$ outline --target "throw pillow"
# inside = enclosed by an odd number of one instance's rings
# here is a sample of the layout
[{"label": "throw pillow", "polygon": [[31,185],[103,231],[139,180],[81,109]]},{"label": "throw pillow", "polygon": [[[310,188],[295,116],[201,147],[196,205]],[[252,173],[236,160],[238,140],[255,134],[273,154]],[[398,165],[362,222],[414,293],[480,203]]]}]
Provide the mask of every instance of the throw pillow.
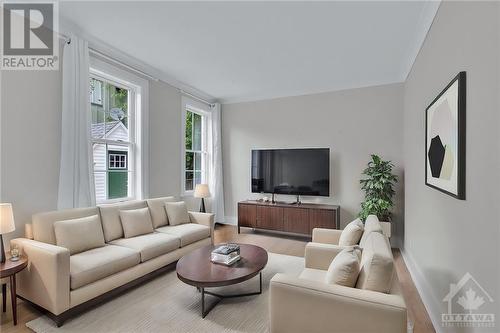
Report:
[{"label": "throw pillow", "polygon": [[342,232],[339,239],[339,246],[350,246],[358,244],[358,243],[362,236],[364,227],[362,221],[358,218],[347,225]]},{"label": "throw pillow", "polygon": [[389,240],[383,234],[376,232],[371,232],[363,249],[360,265],[360,271],[358,279],[356,283],[356,288],[361,289],[365,289],[380,292],[387,293],[391,290],[394,273],[394,261]]},{"label": "throw pillow", "polygon": [[135,209],[131,210],[120,210],[119,214],[123,229],[125,238],[129,238],[145,234],[151,233],[154,231],[149,210],[147,206],[146,208]]},{"label": "throw pillow", "polygon": [[360,268],[358,255],[354,247],[350,247],[342,250],[332,261],[329,267],[325,277],[325,282],[329,284],[336,284],[345,286],[350,287],[354,287],[356,283],[358,276]]},{"label": "throw pillow", "polygon": [[191,222],[185,202],[181,201],[182,202],[166,202],[165,205],[166,212],[168,217],[169,225],[177,225]]},{"label": "throw pillow", "polygon": [[66,248],[70,251],[70,255],[72,255],[105,245],[104,237],[101,222],[98,215],[95,215],[86,217],[54,222],[54,230],[56,238],[56,245],[62,247]]}]

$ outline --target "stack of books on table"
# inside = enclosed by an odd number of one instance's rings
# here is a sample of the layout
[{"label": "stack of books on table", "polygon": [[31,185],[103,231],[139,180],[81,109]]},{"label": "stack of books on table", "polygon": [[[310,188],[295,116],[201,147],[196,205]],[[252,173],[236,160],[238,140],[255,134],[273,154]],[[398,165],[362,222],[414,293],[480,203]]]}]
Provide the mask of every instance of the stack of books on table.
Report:
[{"label": "stack of books on table", "polygon": [[240,248],[238,244],[225,244],[219,246],[212,251],[211,256],[211,262],[226,265],[230,265],[236,262],[241,259],[240,254]]}]

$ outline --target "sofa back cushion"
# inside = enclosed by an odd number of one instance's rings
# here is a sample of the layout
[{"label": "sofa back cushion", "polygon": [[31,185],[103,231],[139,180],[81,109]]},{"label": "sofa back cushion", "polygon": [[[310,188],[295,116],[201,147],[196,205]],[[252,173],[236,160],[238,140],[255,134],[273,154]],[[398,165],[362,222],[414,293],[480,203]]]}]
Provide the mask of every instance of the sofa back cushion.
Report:
[{"label": "sofa back cushion", "polygon": [[97,214],[92,216],[60,221],[54,223],[54,229],[57,246],[65,247],[70,251],[70,255],[72,255],[96,248],[101,247],[105,245],[103,232],[99,216]]},{"label": "sofa back cushion", "polygon": [[394,261],[388,238],[382,234],[377,232],[372,232],[368,237],[362,252],[360,273],[355,288],[364,289],[386,293],[390,292],[394,274]]},{"label": "sofa back cushion", "polygon": [[190,219],[188,211],[185,202],[181,201],[182,202],[166,202],[165,207],[169,222],[170,225],[177,225],[186,223],[190,223]]},{"label": "sofa back cushion", "polygon": [[155,229],[162,226],[168,225],[168,219],[165,208],[165,202],[172,202],[177,201],[175,197],[171,196],[167,197],[163,197],[151,199],[146,200],[147,204],[149,208],[153,225]]},{"label": "sofa back cushion", "polygon": [[150,212],[148,207],[144,208],[129,210],[120,210],[120,217],[124,233],[124,238],[129,238],[145,234],[151,233],[154,231],[151,219]]},{"label": "sofa back cushion", "polygon": [[346,226],[342,231],[340,236],[338,246],[350,246],[357,245],[359,241],[362,236],[364,227],[362,222],[359,218],[347,224]]},{"label": "sofa back cushion", "polygon": [[96,207],[91,207],[87,208],[80,208],[55,211],[34,214],[32,217],[32,232],[34,240],[55,245],[56,245],[56,240],[54,228],[54,222],[60,221],[74,219],[96,215],[99,215],[99,209]]},{"label": "sofa back cushion", "polygon": [[364,231],[359,243],[360,247],[364,248],[367,239],[372,232],[383,233],[383,229],[376,215],[370,215],[365,219]]},{"label": "sofa back cushion", "polygon": [[135,201],[130,201],[111,204],[104,204],[99,206],[105,241],[108,242],[124,237],[123,229],[120,218],[120,210],[126,210],[142,208],[146,208],[147,206],[146,201],[140,200]]},{"label": "sofa back cushion", "polygon": [[360,269],[358,253],[357,254],[358,250],[353,247],[347,247],[334,257],[327,271],[325,278],[325,282],[329,284],[336,284],[345,286],[350,287],[354,287],[356,283]]}]

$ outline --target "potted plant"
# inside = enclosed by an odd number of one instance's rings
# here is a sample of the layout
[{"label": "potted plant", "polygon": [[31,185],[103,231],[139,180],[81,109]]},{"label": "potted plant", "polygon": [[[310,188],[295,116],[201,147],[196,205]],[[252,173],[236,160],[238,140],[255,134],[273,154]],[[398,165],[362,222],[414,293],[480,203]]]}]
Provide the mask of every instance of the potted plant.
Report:
[{"label": "potted plant", "polygon": [[391,161],[384,161],[379,156],[372,154],[371,159],[366,168],[362,173],[365,177],[360,180],[361,188],[365,193],[365,199],[361,204],[361,210],[358,216],[364,221],[368,215],[374,214],[378,217],[380,221],[385,221],[390,222],[393,203],[392,199],[395,193],[394,186],[397,181],[397,176],[392,173],[394,165]]}]

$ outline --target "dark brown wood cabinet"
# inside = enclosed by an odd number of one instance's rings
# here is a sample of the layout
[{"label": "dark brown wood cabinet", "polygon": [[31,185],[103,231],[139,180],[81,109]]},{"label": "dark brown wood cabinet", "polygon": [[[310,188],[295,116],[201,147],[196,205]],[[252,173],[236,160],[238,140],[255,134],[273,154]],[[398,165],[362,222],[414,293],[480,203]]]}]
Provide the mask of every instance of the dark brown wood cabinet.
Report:
[{"label": "dark brown wood cabinet", "polygon": [[257,228],[264,229],[275,230],[279,230],[283,229],[283,208],[279,207],[265,206],[257,206],[257,215],[256,222]]},{"label": "dark brown wood cabinet", "polygon": [[312,229],[318,227],[335,229],[339,227],[340,207],[336,205],[312,204],[301,204],[275,203],[247,200],[238,203],[238,232],[240,232],[240,227],[249,227],[258,229],[271,230],[299,234],[308,235],[312,235]]},{"label": "dark brown wood cabinet", "polygon": [[239,204],[238,207],[238,226],[250,227],[255,228],[257,227],[256,218],[256,210],[257,206],[255,205],[243,204]]},{"label": "dark brown wood cabinet", "polygon": [[[289,208],[284,211],[284,226],[283,231],[287,232],[303,234],[310,234],[310,229],[309,222],[310,210],[301,208]],[[308,223],[304,223],[305,220]]]},{"label": "dark brown wood cabinet", "polygon": [[314,228],[336,228],[336,226],[332,226],[332,221],[335,221],[335,211],[331,210],[317,209],[312,209],[310,210],[309,219],[309,223],[311,230]]}]

